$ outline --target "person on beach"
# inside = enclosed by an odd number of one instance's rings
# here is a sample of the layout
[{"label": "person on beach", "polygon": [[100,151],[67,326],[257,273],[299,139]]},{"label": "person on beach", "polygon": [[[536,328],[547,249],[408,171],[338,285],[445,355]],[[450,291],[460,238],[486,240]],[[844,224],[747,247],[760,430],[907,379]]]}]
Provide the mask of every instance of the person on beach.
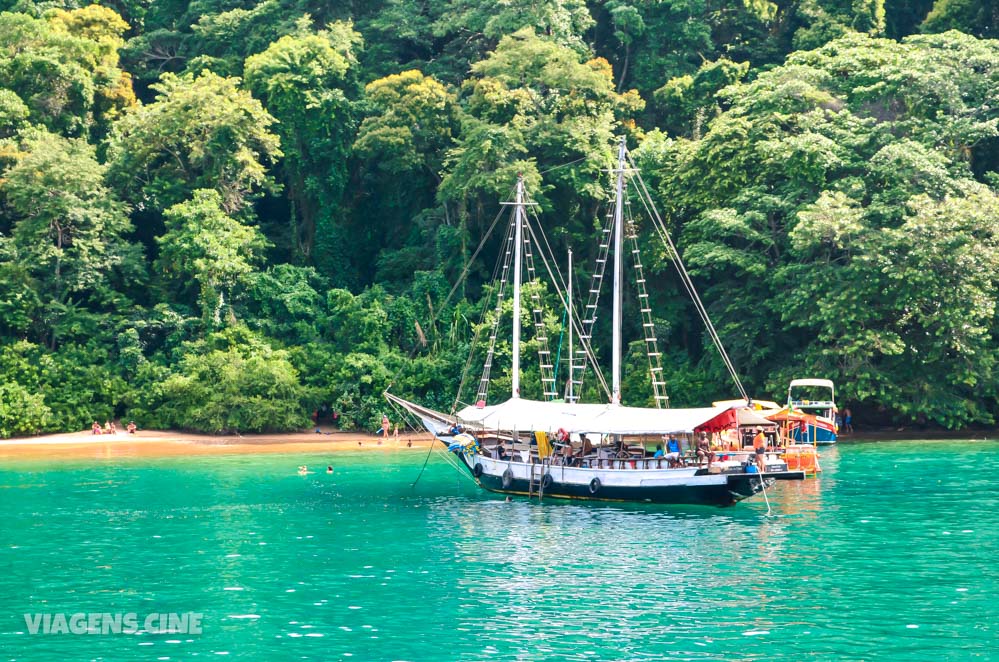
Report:
[{"label": "person on beach", "polygon": [[117,435],[117,429],[114,421],[113,419],[110,423],[110,428],[111,434]]},{"label": "person on beach", "polygon": [[399,425],[397,424],[396,423],[394,427],[394,431],[393,435],[396,440],[398,440],[399,436]]},{"label": "person on beach", "polygon": [[98,421],[94,420],[92,427],[92,434],[95,435],[101,435],[102,433],[102,429]]},{"label": "person on beach", "polygon": [[111,424],[109,420],[106,420],[105,424],[103,429],[105,434],[111,434],[112,430]]},{"label": "person on beach", "polygon": [[134,421],[129,421],[129,422],[126,427],[126,430],[128,434],[135,434],[137,429],[137,427]]},{"label": "person on beach", "polygon": [[387,438],[389,436],[390,426],[390,422],[387,416],[383,414],[382,421],[382,426],[381,430],[383,438]]},{"label": "person on beach", "polygon": [[847,433],[853,433],[852,418],[852,413],[849,408],[845,408],[843,412],[844,431]]}]

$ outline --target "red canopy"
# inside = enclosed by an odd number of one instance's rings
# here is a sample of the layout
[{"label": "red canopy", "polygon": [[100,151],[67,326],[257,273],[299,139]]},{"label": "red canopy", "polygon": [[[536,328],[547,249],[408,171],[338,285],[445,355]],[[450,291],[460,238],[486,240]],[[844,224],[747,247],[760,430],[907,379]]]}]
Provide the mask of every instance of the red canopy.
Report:
[{"label": "red canopy", "polygon": [[695,433],[705,432],[711,434],[732,428],[737,425],[737,410],[733,408],[722,412],[699,426],[694,428]]}]

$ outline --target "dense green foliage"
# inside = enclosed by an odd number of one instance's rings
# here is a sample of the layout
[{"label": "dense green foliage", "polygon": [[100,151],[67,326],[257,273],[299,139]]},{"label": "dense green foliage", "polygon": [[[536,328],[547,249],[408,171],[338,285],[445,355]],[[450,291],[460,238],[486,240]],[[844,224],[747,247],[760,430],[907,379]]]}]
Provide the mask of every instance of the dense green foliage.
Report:
[{"label": "dense green foliage", "polygon": [[[482,330],[496,315],[488,271],[502,238],[493,235],[454,297],[447,295],[522,173],[557,256],[572,247],[583,284],[596,257],[615,136],[627,137],[747,388],[758,397],[775,397],[792,376],[829,377],[860,419],[955,426],[995,423],[999,407],[999,70],[999,3],[962,0],[508,0],[398,0],[334,5],[293,0],[119,2],[82,5],[75,0],[0,0],[0,437],[81,428],[116,415],[146,425],[211,431],[278,431],[305,427],[313,411],[333,408],[344,426],[374,429],[386,409],[385,388],[445,410],[451,406],[469,354],[482,357]],[[663,250],[645,263],[670,396],[682,406],[733,395],[733,389]],[[634,405],[650,403],[640,323],[630,323],[624,400]],[[509,388],[510,345],[499,341],[492,375],[494,394]],[[542,320],[555,352],[564,327],[558,312]],[[539,372],[525,365],[523,394],[539,397]],[[529,287],[550,305],[558,301],[547,288]],[[461,395],[470,400],[477,378],[474,368]]]}]

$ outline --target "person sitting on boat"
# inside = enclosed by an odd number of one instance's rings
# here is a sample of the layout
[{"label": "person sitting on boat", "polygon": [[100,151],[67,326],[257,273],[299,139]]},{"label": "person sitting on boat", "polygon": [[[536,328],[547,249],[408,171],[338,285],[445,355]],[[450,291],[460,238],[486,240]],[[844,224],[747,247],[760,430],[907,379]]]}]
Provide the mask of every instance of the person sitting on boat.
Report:
[{"label": "person sitting on boat", "polygon": [[705,460],[709,469],[716,455],[710,449],[710,442],[706,433],[702,432],[698,441],[696,449],[696,455],[699,463]]},{"label": "person sitting on boat", "polygon": [[594,449],[593,448],[592,444],[587,437],[585,433],[580,433],[581,449],[580,455],[585,456],[592,453]]},{"label": "person sitting on boat", "polygon": [[572,466],[574,463],[574,450],[571,442],[567,439],[562,447],[563,465],[568,466]]},{"label": "person sitting on boat", "polygon": [[663,444],[659,443],[661,444],[657,444],[656,450],[653,456],[653,459],[660,459],[664,458]]},{"label": "person sitting on boat", "polygon": [[507,460],[509,456],[503,440],[501,438],[498,443],[494,448],[493,452],[494,454],[494,458],[500,460]]},{"label": "person sitting on boat", "polygon": [[667,452],[664,457],[669,461],[669,466],[674,467],[679,464],[680,454],[680,450],[679,441],[674,437],[669,437],[667,444]]}]

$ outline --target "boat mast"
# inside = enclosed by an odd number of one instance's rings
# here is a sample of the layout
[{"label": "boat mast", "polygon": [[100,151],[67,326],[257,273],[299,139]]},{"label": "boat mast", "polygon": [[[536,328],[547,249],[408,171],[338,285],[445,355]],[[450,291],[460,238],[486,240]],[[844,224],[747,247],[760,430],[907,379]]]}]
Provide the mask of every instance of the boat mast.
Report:
[{"label": "boat mast", "polygon": [[520,301],[521,289],[521,273],[522,231],[524,208],[524,183],[522,175],[518,175],[514,213],[515,234],[514,239],[513,292],[512,366],[512,398],[519,398],[520,364],[521,307]]},{"label": "boat mast", "polygon": [[621,403],[622,311],[623,269],[623,215],[624,193],[624,177],[626,158],[626,150],[625,137],[621,136],[619,143],[618,166],[615,171],[617,175],[614,226],[614,266],[613,289],[613,317],[612,324],[613,328],[612,359],[612,404],[616,405]]},{"label": "boat mast", "polygon": [[572,403],[575,401],[573,393],[574,368],[573,351],[573,310],[572,306],[573,284],[572,270],[573,266],[572,255],[573,257],[572,249],[568,248],[568,269],[567,302],[568,336],[568,390],[566,401]]}]

